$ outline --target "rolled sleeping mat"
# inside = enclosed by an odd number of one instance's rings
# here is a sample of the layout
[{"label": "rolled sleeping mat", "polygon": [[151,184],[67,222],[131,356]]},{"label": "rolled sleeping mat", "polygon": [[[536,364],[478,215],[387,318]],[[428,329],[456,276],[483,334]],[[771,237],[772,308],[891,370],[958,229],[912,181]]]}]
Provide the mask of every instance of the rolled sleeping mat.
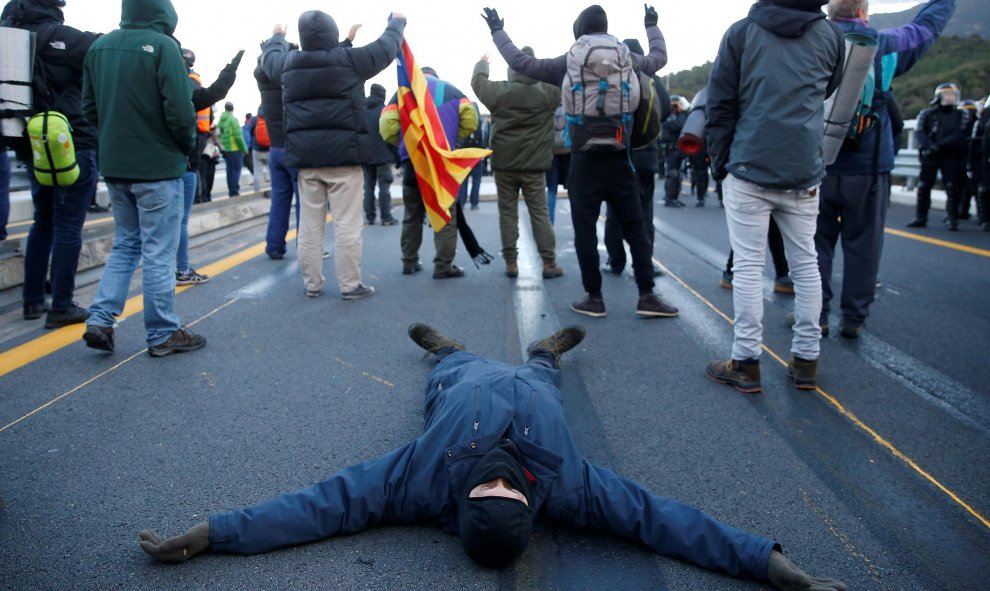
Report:
[{"label": "rolled sleeping mat", "polygon": [[706,113],[707,91],[707,86],[696,94],[691,104],[691,110],[677,142],[677,148],[683,153],[689,156],[693,156],[703,153],[706,148],[706,142],[704,132],[707,121]]},{"label": "rolled sleeping mat", "polygon": [[11,27],[0,27],[0,114],[0,134],[6,137],[23,137],[26,127],[25,118],[31,114],[32,105],[32,76],[33,34],[27,30]]},{"label": "rolled sleeping mat", "polygon": [[870,72],[879,45],[875,38],[855,33],[849,33],[845,35],[846,45],[846,57],[843,66],[841,82],[830,98],[825,101],[825,130],[823,146],[825,165],[831,165],[837,158],[840,150],[849,133],[850,126],[860,104],[864,85]]}]

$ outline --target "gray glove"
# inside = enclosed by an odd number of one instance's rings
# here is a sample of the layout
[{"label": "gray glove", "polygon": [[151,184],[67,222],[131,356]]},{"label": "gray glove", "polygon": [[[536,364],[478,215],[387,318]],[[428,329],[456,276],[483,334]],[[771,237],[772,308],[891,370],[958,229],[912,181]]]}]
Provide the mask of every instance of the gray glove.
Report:
[{"label": "gray glove", "polygon": [[797,566],[780,552],[776,550],[772,550],[769,556],[768,565],[768,579],[779,591],[847,591],[847,586],[843,583],[835,580],[812,577]]},{"label": "gray glove", "polygon": [[154,558],[164,562],[181,563],[204,551],[208,550],[210,541],[210,530],[208,522],[203,522],[195,525],[180,536],[164,539],[156,533],[148,530],[141,531],[139,535],[141,540],[140,547],[148,554]]}]

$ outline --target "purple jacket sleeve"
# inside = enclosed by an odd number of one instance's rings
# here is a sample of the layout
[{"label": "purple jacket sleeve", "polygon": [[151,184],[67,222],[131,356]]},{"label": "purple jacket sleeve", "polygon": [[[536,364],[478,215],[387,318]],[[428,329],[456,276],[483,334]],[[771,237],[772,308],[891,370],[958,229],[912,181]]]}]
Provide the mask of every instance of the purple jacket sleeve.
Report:
[{"label": "purple jacket sleeve", "polygon": [[897,65],[894,76],[899,76],[905,73],[924,56],[944,29],[954,13],[955,7],[955,0],[931,0],[910,23],[896,28],[881,31],[881,50],[883,54],[897,53]]},{"label": "purple jacket sleeve", "polygon": [[525,54],[514,44],[504,30],[500,30],[493,33],[493,39],[499,52],[512,70],[540,81],[559,86],[563,81],[566,71],[566,54],[551,59],[539,59]]},{"label": "purple jacket sleeve", "polygon": [[633,59],[638,69],[642,72],[648,75],[653,75],[665,66],[668,60],[665,40],[663,35],[657,26],[651,26],[646,29],[649,48],[649,53],[645,56],[640,56],[633,53]]}]

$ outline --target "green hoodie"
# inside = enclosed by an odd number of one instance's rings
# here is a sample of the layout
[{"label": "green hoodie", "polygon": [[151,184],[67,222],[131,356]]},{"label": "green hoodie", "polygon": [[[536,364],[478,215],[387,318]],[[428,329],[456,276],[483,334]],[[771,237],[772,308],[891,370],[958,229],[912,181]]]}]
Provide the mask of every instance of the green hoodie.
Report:
[{"label": "green hoodie", "polygon": [[98,39],[91,47],[84,64],[83,96],[83,113],[99,130],[99,166],[104,178],[148,182],[182,177],[186,170],[186,156],[195,148],[195,114],[191,100],[192,92],[178,42],[172,37],[178,18],[170,0],[123,0],[120,28]]},{"label": "green hoodie", "polygon": [[220,139],[221,147],[224,152],[234,152],[239,151],[245,153],[249,150],[243,137],[242,127],[237,119],[232,112],[224,111],[219,120],[217,127],[220,131],[221,135]]}]

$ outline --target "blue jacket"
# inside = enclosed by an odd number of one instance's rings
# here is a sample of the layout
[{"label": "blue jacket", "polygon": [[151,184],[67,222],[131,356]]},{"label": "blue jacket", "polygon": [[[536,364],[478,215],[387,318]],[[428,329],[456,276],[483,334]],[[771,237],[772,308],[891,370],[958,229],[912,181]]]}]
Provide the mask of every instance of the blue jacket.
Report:
[{"label": "blue jacket", "polygon": [[[951,18],[955,9],[955,0],[931,0],[917,15],[912,22],[899,27],[878,32],[863,21],[857,20],[837,19],[836,23],[847,33],[854,32],[877,37],[879,45],[874,64],[876,87],[874,97],[873,110],[879,118],[879,130],[864,133],[858,149],[843,147],[835,163],[826,168],[829,175],[886,173],[893,169],[895,150],[887,99],[892,79],[909,71],[925,54],[932,46]],[[875,150],[878,136],[881,140],[879,151]],[[878,164],[874,170],[874,159]]]},{"label": "blue jacket", "polygon": [[766,580],[768,555],[775,543],[718,522],[693,507],[657,495],[607,469],[593,465],[579,452],[568,428],[561,403],[559,370],[533,365],[515,367],[464,352],[447,356],[431,373],[426,389],[424,434],[382,457],[344,469],[321,482],[243,510],[210,515],[211,550],[250,554],[338,535],[352,534],[377,525],[433,524],[454,535],[458,533],[457,501],[472,466],[505,435],[521,450],[526,470],[535,478],[530,506],[536,510],[537,521],[565,527],[595,529],[644,544],[656,552],[734,575]]}]

